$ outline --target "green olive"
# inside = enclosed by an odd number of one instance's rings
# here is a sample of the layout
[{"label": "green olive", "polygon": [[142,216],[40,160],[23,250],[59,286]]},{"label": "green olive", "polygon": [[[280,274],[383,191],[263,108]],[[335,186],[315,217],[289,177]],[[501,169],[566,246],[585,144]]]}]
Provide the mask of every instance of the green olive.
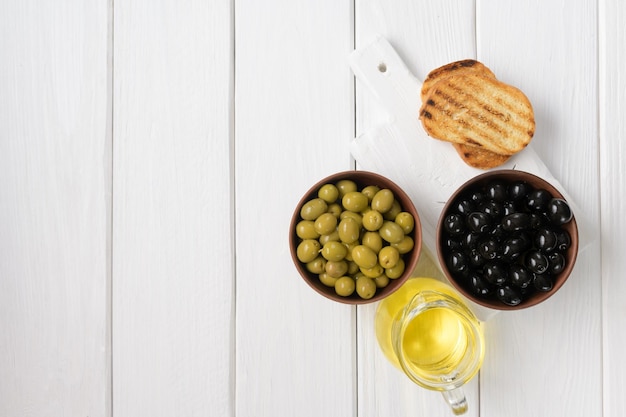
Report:
[{"label": "green olive", "polygon": [[314,222],[315,230],[320,235],[326,235],[332,233],[336,229],[337,225],[337,218],[332,214],[327,212],[320,215]]},{"label": "green olive", "polygon": [[345,297],[349,296],[353,294],[355,290],[355,282],[353,278],[346,276],[344,276],[337,279],[335,283],[335,292],[339,295]]},{"label": "green olive", "polygon": [[375,278],[383,274],[384,274],[385,270],[384,269],[380,264],[376,263],[373,267],[369,268],[366,268],[360,267],[360,272],[362,272],[366,277]]},{"label": "green olive", "polygon": [[392,191],[388,189],[382,189],[376,193],[373,198],[371,202],[371,208],[380,212],[380,213],[384,213],[391,209],[394,199],[394,195]]},{"label": "green olive", "polygon": [[354,212],[358,213],[364,210],[368,207],[368,200],[366,196],[360,192],[356,191],[352,191],[345,194],[342,199],[342,204],[345,209]]},{"label": "green olive", "polygon": [[415,223],[414,218],[409,212],[400,212],[395,218],[395,222],[402,228],[405,234],[409,234],[413,231]]},{"label": "green olive", "polygon": [[382,275],[373,279],[377,287],[379,288],[383,288],[387,286],[389,282],[389,278],[385,275]]},{"label": "green olive", "polygon": [[320,244],[317,240],[309,239],[304,239],[298,246],[296,251],[297,257],[301,262],[306,263],[313,261],[319,253],[320,249]]},{"label": "green olive", "polygon": [[313,221],[323,213],[327,211],[327,203],[320,198],[314,198],[314,199],[307,201],[302,207],[300,211],[300,216],[305,220],[311,220]]},{"label": "green olive", "polygon": [[319,280],[326,286],[335,288],[334,287],[336,283],[337,279],[338,278],[332,277],[330,277],[326,272],[319,274]]},{"label": "green olive", "polygon": [[333,230],[330,234],[320,236],[319,241],[322,246],[331,241],[339,242],[340,240],[337,230]]},{"label": "green olive", "polygon": [[355,263],[361,268],[370,268],[374,267],[377,263],[378,259],[376,253],[370,248],[364,245],[356,245],[352,251],[352,256]]},{"label": "green olive", "polygon": [[373,279],[368,277],[360,277],[356,282],[356,291],[359,296],[364,299],[368,299],[372,298],[375,294],[377,289],[376,285]]},{"label": "green olive", "polygon": [[382,225],[384,220],[382,214],[376,210],[369,210],[362,215],[363,222],[363,226],[366,230],[371,231],[375,231],[379,229]]},{"label": "green olive", "polygon": [[337,219],[340,216],[343,210],[340,204],[336,203],[332,203],[328,205],[327,212],[333,214]]},{"label": "green olive", "polygon": [[359,225],[356,220],[350,217],[346,217],[341,220],[337,228],[338,233],[341,241],[347,243],[352,243],[356,242],[359,238],[360,234],[360,229]]},{"label": "green olive", "polygon": [[386,241],[390,243],[397,243],[401,241],[405,236],[403,231],[401,227],[396,223],[392,221],[386,220],[383,224],[379,230],[381,237]]},{"label": "green olive", "polygon": [[391,246],[387,246],[382,248],[378,255],[379,262],[382,267],[386,269],[393,268],[397,263],[400,258],[400,254],[398,250]]},{"label": "green olive", "polygon": [[365,277],[365,276],[360,270],[353,275],[350,275],[356,280],[357,280],[363,277]]},{"label": "green olive", "polygon": [[365,232],[362,237],[361,244],[370,248],[373,252],[377,254],[381,250],[383,246],[383,242],[381,237],[379,233],[375,232]]},{"label": "green olive", "polygon": [[402,240],[396,243],[389,245],[397,249],[400,254],[405,254],[409,252],[413,249],[414,245],[414,242],[413,238],[409,236],[405,236]]},{"label": "green olive", "polygon": [[343,211],[340,216],[341,221],[342,220],[349,217],[355,220],[360,228],[361,228],[363,223],[362,216],[361,214],[355,212],[349,211]]},{"label": "green olive", "polygon": [[318,197],[328,203],[332,203],[336,201],[339,197],[339,192],[336,186],[332,184],[324,184],[318,191]]},{"label": "green olive", "polygon": [[394,200],[390,209],[385,213],[383,215],[386,220],[391,220],[392,222],[401,211],[402,213],[402,209],[399,202],[396,200]]},{"label": "green olive", "polygon": [[314,222],[310,220],[302,220],[296,224],[296,234],[299,238],[304,239],[318,239],[321,235],[315,231]]},{"label": "green olive", "polygon": [[315,274],[319,274],[325,272],[325,270],[327,262],[322,256],[317,256],[315,259],[307,263],[306,264],[306,269],[310,272]]},{"label": "green olive", "polygon": [[347,253],[347,249],[342,243],[335,241],[330,241],[325,243],[321,250],[321,253],[324,258],[329,261],[340,261],[344,259]]},{"label": "green olive", "polygon": [[397,263],[393,268],[385,269],[385,274],[388,278],[392,279],[396,279],[400,277],[404,272],[405,268],[405,264],[402,258],[400,258]]},{"label": "green olive", "polygon": [[367,197],[370,204],[375,194],[379,191],[380,191],[380,187],[379,187],[375,185],[370,185],[365,187],[360,191]]},{"label": "green olive", "polygon": [[347,251],[346,255],[344,259],[348,261],[353,261],[352,254],[352,252],[353,248],[359,244],[359,243],[358,239],[357,241],[350,243],[342,242],[342,244],[346,247]]},{"label": "green olive", "polygon": [[325,266],[325,271],[329,276],[333,277],[338,278],[346,274],[348,270],[348,263],[343,260],[341,261],[328,261]]},{"label": "green olive", "polygon": [[343,198],[344,195],[349,192],[357,191],[357,186],[355,182],[350,180],[341,180],[336,183],[336,186],[339,192],[339,199]]},{"label": "green olive", "polygon": [[351,276],[353,276],[359,272],[359,266],[353,261],[349,261],[348,264],[348,274]]}]

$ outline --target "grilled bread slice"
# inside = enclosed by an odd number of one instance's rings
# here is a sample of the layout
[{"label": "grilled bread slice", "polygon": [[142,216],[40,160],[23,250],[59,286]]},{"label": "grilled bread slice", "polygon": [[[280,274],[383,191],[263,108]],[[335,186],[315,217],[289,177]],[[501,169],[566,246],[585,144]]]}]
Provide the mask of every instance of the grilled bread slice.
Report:
[{"label": "grilled bread slice", "polygon": [[424,101],[429,91],[435,83],[446,77],[457,74],[465,74],[474,73],[495,78],[495,74],[490,69],[480,62],[472,59],[466,59],[464,60],[456,61],[442,66],[431,71],[427,76],[423,82],[421,90],[421,100]]},{"label": "grilled bread slice", "polygon": [[[450,63],[431,71],[426,78],[422,85],[421,94],[422,101],[424,101],[430,89],[440,80],[454,74],[466,74],[475,73],[489,77],[496,78],[494,73],[482,63],[471,59],[467,59]],[[492,152],[480,147],[457,143],[453,143],[452,145],[460,157],[466,164],[475,168],[486,170],[502,165],[509,159],[509,155],[502,155]]]},{"label": "grilled bread slice", "polygon": [[420,119],[427,134],[432,137],[454,143],[478,147],[502,155],[512,155],[524,149],[530,142],[534,134],[535,126],[533,109],[528,99],[519,89],[501,82],[492,77],[472,73],[451,75],[440,80],[431,87],[420,110]]}]

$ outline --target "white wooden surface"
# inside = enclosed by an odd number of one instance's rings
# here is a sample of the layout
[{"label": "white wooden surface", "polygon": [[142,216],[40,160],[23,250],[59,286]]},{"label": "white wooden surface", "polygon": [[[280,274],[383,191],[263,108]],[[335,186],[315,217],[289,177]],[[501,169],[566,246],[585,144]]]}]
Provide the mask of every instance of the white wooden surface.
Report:
[{"label": "white wooden surface", "polygon": [[110,261],[109,256],[110,218],[110,120],[108,42],[108,12],[106,2],[76,0],[55,5],[33,1],[1,1],[0,6],[0,374],[0,416],[109,416],[111,408],[109,306]]},{"label": "white wooden surface", "polygon": [[488,352],[482,372],[467,388],[471,416],[623,416],[626,364],[624,257],[626,226],[625,112],[626,8],[619,0],[575,1],[357,1],[147,0],[46,2],[1,0],[0,7],[0,416],[321,416],[451,416],[439,395],[414,386],[379,354],[372,328],[375,306],[351,307],[334,304],[314,293],[299,279],[288,254],[288,219],[302,192],[324,175],[356,167],[349,151],[349,140],[390,117],[349,72],[348,55],[377,33],[387,38],[414,74],[422,78],[430,69],[459,58],[476,57],[491,67],[498,77],[523,89],[536,107],[537,131],[532,145],[575,200],[594,234],[566,285],[545,304],[516,313],[500,313],[486,323]]}]

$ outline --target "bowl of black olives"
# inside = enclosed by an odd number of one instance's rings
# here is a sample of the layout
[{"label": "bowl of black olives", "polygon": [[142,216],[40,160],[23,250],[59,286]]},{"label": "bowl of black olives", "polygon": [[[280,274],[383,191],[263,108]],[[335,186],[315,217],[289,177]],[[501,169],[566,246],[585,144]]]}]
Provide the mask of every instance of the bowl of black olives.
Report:
[{"label": "bowl of black olives", "polygon": [[437,248],[439,260],[444,273],[452,284],[465,296],[478,304],[498,310],[512,310],[530,307],[542,302],[555,293],[567,280],[574,266],[578,251],[578,232],[575,217],[569,204],[555,187],[534,174],[515,170],[495,170],[477,176],[469,180],[453,193],[445,205],[440,216],[437,229]]},{"label": "bowl of black olives", "polygon": [[410,277],[419,259],[422,241],[420,220],[417,211],[410,198],[399,186],[387,178],[373,172],[361,171],[345,171],[323,178],[306,191],[296,206],[290,223],[289,242],[292,259],[297,270],[306,283],[320,294],[332,300],[346,304],[363,304],[375,302],[393,293]]}]

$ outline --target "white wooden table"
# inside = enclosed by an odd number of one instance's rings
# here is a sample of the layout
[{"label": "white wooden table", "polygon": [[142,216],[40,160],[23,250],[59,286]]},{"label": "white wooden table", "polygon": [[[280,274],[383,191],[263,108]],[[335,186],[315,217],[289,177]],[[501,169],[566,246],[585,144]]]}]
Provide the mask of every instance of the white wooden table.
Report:
[{"label": "white wooden table", "polygon": [[377,32],[387,38],[416,77],[455,59],[477,58],[490,67],[499,78],[522,89],[534,104],[537,126],[533,147],[574,199],[598,238],[578,258],[576,269],[564,287],[545,304],[515,313],[499,314],[485,323],[488,352],[480,375],[467,387],[471,416],[624,416],[626,297],[626,219],[625,119],[626,105],[626,5],[619,0],[526,1],[306,0],[299,1],[187,0],[1,0],[0,13],[0,415],[9,417],[268,416],[451,416],[439,394],[418,388],[385,360],[377,347],[372,329],[375,304],[356,308],[332,303],[306,287],[291,263],[287,240],[290,215],[301,194],[322,176],[357,167],[348,147],[352,138],[385,121],[388,116],[355,78],[346,59]]}]

